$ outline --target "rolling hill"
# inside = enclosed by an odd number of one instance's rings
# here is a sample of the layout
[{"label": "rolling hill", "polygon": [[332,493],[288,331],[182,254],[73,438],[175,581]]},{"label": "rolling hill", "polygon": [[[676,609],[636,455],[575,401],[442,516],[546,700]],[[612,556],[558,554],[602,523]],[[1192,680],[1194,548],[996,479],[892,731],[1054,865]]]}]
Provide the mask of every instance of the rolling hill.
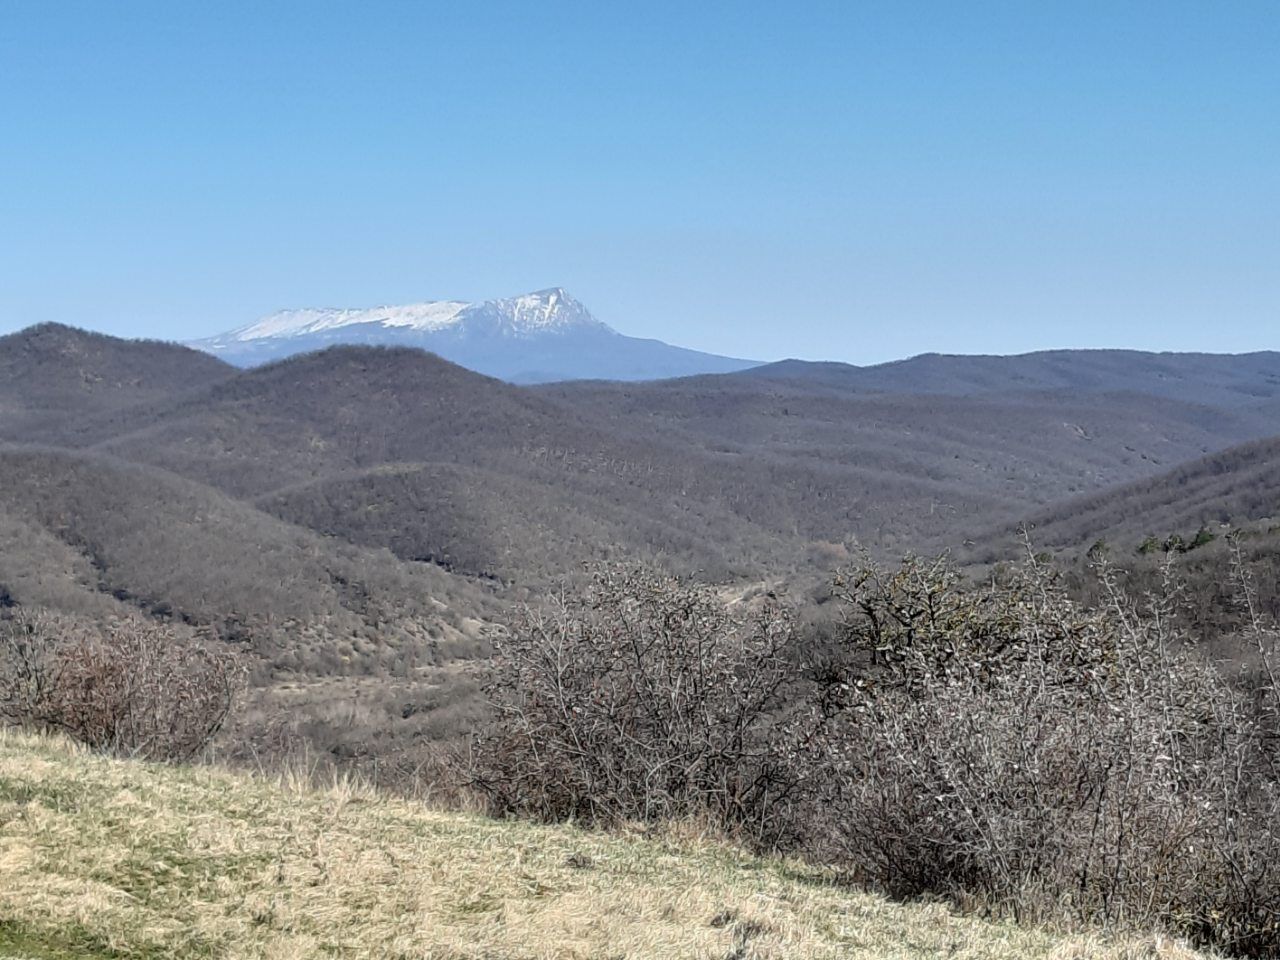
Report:
[{"label": "rolling hill", "polygon": [[260,756],[293,749],[298,740],[353,760],[375,754],[389,771],[398,758],[461,732],[479,710],[467,665],[488,651],[489,621],[500,617],[504,604],[481,587],[428,564],[405,564],[384,550],[364,549],[290,525],[213,489],[150,467],[79,452],[0,446],[0,604],[44,608],[100,622],[136,613],[219,639],[247,652],[254,675],[249,702],[227,742],[227,751]]},{"label": "rolling hill", "polygon": [[[704,546],[725,532],[729,547],[753,539],[756,552],[769,547],[768,532],[740,522],[730,507],[710,495],[682,500],[678,490],[712,485],[722,478],[698,451],[666,444],[654,436],[605,431],[586,417],[530,392],[471,372],[418,350],[340,347],[255,369],[139,421],[131,430],[97,444],[94,449],[160,467],[205,482],[326,533],[394,547],[405,559],[472,558],[464,572],[512,577],[522,571],[485,544],[491,530],[515,544],[501,549],[515,558],[546,555],[536,573],[564,573],[592,555],[577,550],[590,539],[603,550],[684,550],[690,563],[723,563],[720,550]],[[474,547],[456,540],[474,530]],[[390,500],[384,491],[393,488],[403,495]],[[486,503],[498,509],[490,515],[479,509]]]},{"label": "rolling hill", "polygon": [[[153,466],[215,488],[293,525],[366,547],[389,547],[401,560],[431,563],[457,573],[531,586],[571,573],[590,560],[638,556],[715,580],[762,576],[809,565],[828,566],[850,539],[885,553],[950,545],[1009,516],[1023,517],[1063,499],[1157,474],[1174,465],[1271,432],[1271,418],[1248,403],[1216,406],[1141,393],[1052,390],[1043,378],[1024,391],[975,390],[966,396],[870,392],[824,376],[763,376],[754,371],[644,383],[575,382],[524,388],[486,377],[417,349],[343,346],[227,375],[222,364],[208,384],[155,391],[98,417],[73,412],[51,423],[50,434],[66,445]],[[1232,383],[1232,397],[1267,393],[1267,364],[1247,357],[1238,366],[1220,358],[1218,380]],[[200,355],[170,347],[182,365]]]},{"label": "rolling hill", "polygon": [[204,354],[172,344],[153,341],[127,341],[56,324],[42,324],[0,338],[0,439],[54,444],[110,428],[113,418],[131,409],[214,384],[234,376],[234,368]]},{"label": "rolling hill", "polygon": [[631,385],[587,383],[521,388],[481,376],[417,350],[341,347],[260,367],[170,405],[93,449],[161,467],[242,497],[289,521],[367,545],[391,547],[401,558],[436,561],[460,572],[516,580],[563,574],[592,558],[640,553],[718,578],[792,567],[813,548],[854,538],[883,549],[942,542],[965,522],[1148,474],[1254,432],[1256,425],[1242,414],[1139,396],[974,398],[832,396],[828,390],[715,377]]},{"label": "rolling hill", "polygon": [[839,537],[855,536],[874,550],[928,549],[949,544],[1002,517],[1021,515],[1055,501],[1161,472],[1173,465],[1272,431],[1271,419],[1252,409],[1217,408],[1134,393],[1094,394],[1036,391],[958,396],[865,393],[806,381],[782,381],[737,374],[644,384],[571,383],[539,387],[536,391],[609,424],[612,430],[644,429],[747,463],[770,466],[781,490],[805,489],[811,496],[787,517],[809,536],[824,528]]}]

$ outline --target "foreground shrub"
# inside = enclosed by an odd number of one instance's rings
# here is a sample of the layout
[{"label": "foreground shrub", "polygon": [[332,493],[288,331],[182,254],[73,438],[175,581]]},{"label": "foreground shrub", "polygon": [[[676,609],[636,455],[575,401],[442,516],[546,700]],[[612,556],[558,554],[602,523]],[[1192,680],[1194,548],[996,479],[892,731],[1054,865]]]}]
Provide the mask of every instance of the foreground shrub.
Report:
[{"label": "foreground shrub", "polygon": [[34,729],[62,732],[95,749],[154,760],[181,761],[194,757],[207,746],[228,718],[244,679],[243,660],[228,647],[183,639],[164,626],[139,619],[119,619],[101,627],[50,614],[18,610],[0,622],[0,719]]},{"label": "foreground shrub", "polygon": [[945,560],[910,560],[891,573],[869,564],[838,579],[838,594],[848,611],[842,640],[853,669],[842,690],[843,709],[825,744],[832,770],[815,840],[817,853],[896,895],[938,894],[1020,916],[1073,916],[1092,922],[1177,929],[1236,951],[1266,956],[1280,954],[1280,800],[1274,762],[1254,706],[1189,646],[1174,626],[1175,587],[1139,603],[1123,595],[1105,566],[1101,571],[1105,602],[1092,610],[1074,603],[1034,561],[1005,581],[965,588]]},{"label": "foreground shrub", "polygon": [[1238,684],[1204,658],[1177,625],[1178,588],[1169,568],[1162,589],[1138,600],[1126,595],[1098,552],[1102,603],[1077,603],[1037,561],[984,583],[967,585],[946,560],[909,559],[893,570],[866,563],[837,579],[836,598],[846,613],[835,637],[836,656],[808,675],[794,658],[795,630],[789,613],[772,603],[750,613],[731,611],[716,593],[648,573],[600,573],[587,593],[523,615],[503,642],[489,692],[497,719],[476,743],[471,778],[497,812],[604,823],[704,816],[765,846],[788,845],[898,897],[939,896],[996,914],[1175,932],[1243,955],[1280,956],[1280,706],[1273,628],[1249,614],[1249,644],[1257,653],[1251,682]]},{"label": "foreground shrub", "polygon": [[487,691],[496,713],[496,723],[476,741],[469,777],[498,813],[515,812],[549,820],[575,819],[595,823],[710,816],[718,825],[740,831],[766,846],[779,844],[794,831],[791,812],[806,781],[800,763],[801,727],[786,715],[787,691],[795,686],[796,672],[785,657],[795,638],[790,614],[773,602],[750,612],[732,612],[715,592],[642,571],[599,571],[584,594],[556,601],[547,609],[527,609],[498,644],[498,664]]}]

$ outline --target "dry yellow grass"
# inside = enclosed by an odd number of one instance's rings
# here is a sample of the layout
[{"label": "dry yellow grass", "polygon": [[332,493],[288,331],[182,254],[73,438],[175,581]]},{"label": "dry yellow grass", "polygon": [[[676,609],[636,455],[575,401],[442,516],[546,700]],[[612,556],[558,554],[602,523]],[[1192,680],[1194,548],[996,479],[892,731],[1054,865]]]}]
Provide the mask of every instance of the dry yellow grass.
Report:
[{"label": "dry yellow grass", "polygon": [[831,885],[819,874],[794,864],[755,858],[731,847],[690,838],[622,837],[443,813],[341,784],[325,791],[205,768],[170,768],[104,759],[57,740],[0,732],[0,957],[51,960],[112,957],[409,958],[512,960],[516,958],[737,958],[1043,958],[1081,960],[1151,957],[1184,960],[1195,955],[1159,941],[1115,945],[955,916],[941,906],[900,905]]}]

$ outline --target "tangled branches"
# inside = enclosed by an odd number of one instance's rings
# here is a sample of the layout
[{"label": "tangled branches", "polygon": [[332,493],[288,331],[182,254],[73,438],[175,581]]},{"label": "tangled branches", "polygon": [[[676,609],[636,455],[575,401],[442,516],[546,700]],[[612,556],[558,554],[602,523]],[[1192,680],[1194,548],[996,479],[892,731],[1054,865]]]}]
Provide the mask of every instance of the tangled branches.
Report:
[{"label": "tangled branches", "polygon": [[207,746],[227,719],[245,678],[242,659],[225,646],[187,641],[165,627],[139,619],[120,619],[100,628],[70,618],[19,610],[0,623],[0,719],[36,729],[61,732],[96,749],[155,760],[180,761],[191,759]]}]

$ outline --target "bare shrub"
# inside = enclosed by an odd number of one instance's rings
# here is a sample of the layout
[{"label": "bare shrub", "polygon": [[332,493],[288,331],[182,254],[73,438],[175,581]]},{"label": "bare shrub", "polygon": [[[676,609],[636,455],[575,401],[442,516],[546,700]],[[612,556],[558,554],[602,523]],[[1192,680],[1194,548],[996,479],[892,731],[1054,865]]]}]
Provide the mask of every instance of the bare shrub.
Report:
[{"label": "bare shrub", "polygon": [[750,612],[733,612],[714,591],[644,571],[599,570],[583,594],[559,599],[548,608],[528,608],[499,643],[497,667],[486,689],[497,719],[475,742],[469,777],[498,813],[515,812],[550,820],[574,819],[604,824],[706,816],[765,845],[779,844],[795,827],[790,812],[805,783],[799,760],[805,738],[799,721],[786,715],[787,694],[797,673],[785,656],[795,637],[789,612],[770,600]]},{"label": "bare shrub", "polygon": [[842,689],[843,709],[826,744],[832,768],[816,852],[895,895],[937,894],[1020,917],[1067,916],[1123,926],[1170,927],[1239,952],[1276,956],[1280,943],[1280,795],[1256,715],[1246,698],[1187,644],[1175,625],[1176,583],[1168,571],[1163,592],[1137,601],[1122,592],[1104,561],[1100,568],[1105,602],[1090,609],[1075,603],[1034,559],[1005,579],[967,588],[946,560],[909,559],[893,572],[868,563],[839,577],[836,590],[848,613],[841,638],[854,669]]},{"label": "bare shrub", "polygon": [[139,619],[117,619],[101,627],[66,617],[20,609],[0,622],[0,719],[39,730],[60,731],[93,748],[119,754],[166,761],[189,760],[206,747],[225,723],[243,683],[245,672],[242,658],[225,646],[182,638],[162,625]]},{"label": "bare shrub", "polygon": [[1229,539],[1231,572],[1229,578],[1234,589],[1234,598],[1244,614],[1243,639],[1245,648],[1251,651],[1256,660],[1246,668],[1250,676],[1247,684],[1257,704],[1266,744],[1265,755],[1270,765],[1271,778],[1280,783],[1280,627],[1264,615],[1259,604],[1253,573],[1242,553],[1239,537],[1233,534]]}]

